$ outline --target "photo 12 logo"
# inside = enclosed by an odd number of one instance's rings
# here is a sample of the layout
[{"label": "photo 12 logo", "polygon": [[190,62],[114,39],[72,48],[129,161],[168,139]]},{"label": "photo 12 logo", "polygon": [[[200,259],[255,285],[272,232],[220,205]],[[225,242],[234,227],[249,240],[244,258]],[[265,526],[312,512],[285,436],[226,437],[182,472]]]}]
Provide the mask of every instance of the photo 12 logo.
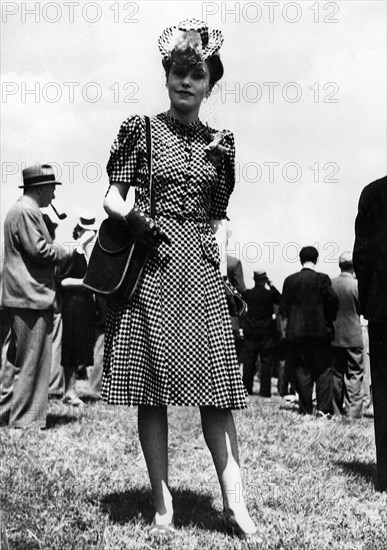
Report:
[{"label": "photo 12 logo", "polygon": [[246,183],[307,183],[339,183],[339,179],[336,177],[340,168],[338,163],[333,161],[323,163],[315,161],[310,166],[304,167],[298,162],[293,161],[284,163],[273,161],[265,161],[261,163],[253,161],[241,164],[238,161],[235,166],[235,171],[236,183],[242,181]]},{"label": "photo 12 logo", "polygon": [[[84,164],[74,161],[65,161],[61,164],[54,162],[47,162],[53,169],[57,181],[64,181],[71,184],[83,181],[87,183],[96,183],[105,177],[105,168],[100,165],[99,163],[91,161]],[[20,163],[9,161],[5,161],[1,163],[1,183],[6,184],[18,175],[22,179],[22,172],[27,166],[25,162]]]},{"label": "photo 12 logo", "polygon": [[234,2],[225,1],[221,2],[202,2],[202,20],[209,24],[213,24],[217,20],[224,24],[233,22],[236,23],[244,22],[253,24],[258,23],[274,23],[279,21],[283,21],[290,24],[295,24],[302,20],[308,19],[314,23],[323,23],[328,24],[339,23],[338,15],[340,8],[338,2],[278,2],[274,1],[254,2]]},{"label": "photo 12 logo", "polygon": [[44,83],[38,82],[21,82],[3,81],[1,87],[1,102],[5,103],[16,100],[22,103],[42,103],[40,102],[55,103],[62,102],[73,103],[81,101],[88,103],[96,103],[106,99],[113,100],[114,103],[139,103],[138,95],[140,91],[139,85],[135,82],[127,82],[123,84],[118,82],[108,85],[103,86],[97,82],[89,82],[85,83],[75,82],[55,82],[53,81]]},{"label": "photo 12 logo", "polygon": [[[266,264],[273,264],[279,262],[284,262],[294,264],[299,263],[299,253],[303,245],[297,242],[293,241],[286,242],[272,241],[259,242],[255,241],[250,241],[246,242],[235,242],[232,247],[223,246],[220,251],[222,260],[225,260],[228,254],[235,257],[248,264],[255,264],[262,261]],[[339,244],[332,241],[324,243],[314,242],[313,245],[319,252],[319,262],[327,264],[337,263],[340,250]]]},{"label": "photo 12 logo", "polygon": [[242,102],[251,103],[256,103],[260,102],[269,103],[281,102],[292,103],[297,103],[302,100],[317,103],[339,103],[338,93],[340,89],[338,82],[315,82],[308,84],[301,84],[295,81],[281,83],[277,81],[259,83],[255,81],[245,82],[229,82],[225,81],[215,86],[212,95],[220,97],[221,103],[231,102],[238,103]]},{"label": "photo 12 logo", "polygon": [[81,20],[89,24],[96,24],[106,18],[115,23],[131,24],[141,22],[138,18],[140,10],[139,4],[135,2],[124,2],[120,1],[112,2],[24,2],[10,2],[6,1],[1,3],[1,16],[3,24],[8,22],[15,18],[22,23],[43,23],[54,24],[60,22],[74,23]]}]

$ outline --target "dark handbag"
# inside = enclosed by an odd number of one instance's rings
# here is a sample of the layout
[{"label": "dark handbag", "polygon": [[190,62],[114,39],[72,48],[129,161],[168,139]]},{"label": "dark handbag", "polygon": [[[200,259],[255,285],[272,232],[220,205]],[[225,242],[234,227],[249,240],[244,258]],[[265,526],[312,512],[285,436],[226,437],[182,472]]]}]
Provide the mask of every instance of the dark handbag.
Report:
[{"label": "dark handbag", "polygon": [[230,316],[235,317],[239,317],[243,315],[243,314],[247,312],[247,303],[243,299],[241,295],[235,287],[226,279],[224,279],[224,286],[228,308],[229,310]]},{"label": "dark handbag", "polygon": [[[129,300],[134,293],[150,252],[154,249],[155,239],[137,237],[141,228],[141,237],[148,236],[143,224],[148,220],[147,216],[134,207],[128,216],[128,222],[115,220],[111,218],[104,219],[98,233],[98,237],[91,254],[86,275],[83,281],[83,285],[97,295],[109,300]],[[146,128],[147,155],[150,183],[151,219],[154,215],[154,190],[152,185],[151,156],[151,130],[149,117],[145,117]],[[157,236],[157,230],[153,221],[148,221],[149,235]]]}]

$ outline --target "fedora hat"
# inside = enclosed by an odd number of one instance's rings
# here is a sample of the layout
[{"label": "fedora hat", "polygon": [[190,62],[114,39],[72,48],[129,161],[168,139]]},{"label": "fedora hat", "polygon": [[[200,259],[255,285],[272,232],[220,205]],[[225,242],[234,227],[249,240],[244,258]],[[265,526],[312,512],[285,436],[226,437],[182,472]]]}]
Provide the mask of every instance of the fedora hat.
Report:
[{"label": "fedora hat", "polygon": [[78,222],[78,226],[86,230],[93,230],[97,231],[98,230],[98,226],[96,222],[96,218],[94,213],[87,211],[83,211],[80,216]]},{"label": "fedora hat", "polygon": [[55,180],[55,175],[52,166],[45,164],[42,165],[38,163],[34,165],[26,168],[22,171],[23,183],[19,188],[28,188],[43,185],[53,184],[56,185],[61,185],[61,182]]},{"label": "fedora hat", "polygon": [[175,48],[183,48],[189,46],[195,48],[198,58],[202,61],[215,54],[221,47],[224,39],[221,31],[213,29],[210,33],[205,22],[194,19],[189,19],[181,22],[176,26],[172,26],[165,29],[160,36],[158,40],[159,49],[162,55],[163,59],[168,59]]},{"label": "fedora hat", "polygon": [[253,272],[253,276],[254,280],[262,279],[267,277],[266,271],[264,269],[260,269]]}]

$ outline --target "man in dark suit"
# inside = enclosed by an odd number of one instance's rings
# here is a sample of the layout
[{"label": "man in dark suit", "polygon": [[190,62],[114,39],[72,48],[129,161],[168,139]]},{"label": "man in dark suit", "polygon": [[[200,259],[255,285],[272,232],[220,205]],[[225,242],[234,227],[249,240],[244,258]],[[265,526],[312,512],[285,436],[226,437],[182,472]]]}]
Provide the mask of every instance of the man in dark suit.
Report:
[{"label": "man in dark suit", "polygon": [[358,281],[360,305],[360,312],[368,321],[372,388],[374,407],[374,419],[377,463],[377,477],[380,490],[387,490],[387,176],[371,183],[364,188],[360,197],[355,227],[356,236],[353,255],[354,267]]},{"label": "man in dark suit", "polygon": [[294,372],[299,400],[300,412],[304,414],[313,414],[312,394],[314,381],[316,382],[317,416],[328,417],[332,414],[332,373],[330,351],[330,343],[333,337],[333,321],[336,317],[339,301],[336,293],[332,290],[330,278],[325,274],[316,272],[315,268],[318,258],[318,250],[314,247],[308,246],[301,249],[299,256],[302,267],[301,271],[286,278],[284,282],[280,310],[286,324],[286,338],[288,345],[288,360],[291,368]]},{"label": "man in dark suit", "polygon": [[2,304],[9,311],[11,328],[11,337],[7,355],[7,360],[1,374],[0,399],[0,422],[14,428],[24,428],[34,424],[41,428],[45,428],[52,353],[52,338],[54,305],[56,294],[54,271],[56,265],[66,268],[70,265],[74,255],[78,253],[83,254],[87,241],[75,253],[53,244],[39,208],[48,206],[54,197],[55,186],[61,183],[56,181],[51,165],[37,164],[23,170],[23,195],[9,211],[4,222],[4,262]]},{"label": "man in dark suit", "polygon": [[345,414],[349,417],[361,417],[364,397],[363,388],[363,344],[362,329],[359,314],[358,285],[353,273],[352,252],[343,252],[339,258],[340,275],[332,280],[332,287],[339,298],[339,309],[334,325],[335,337],[332,343],[333,389],[333,413],[338,414]]},{"label": "man in dark suit", "polygon": [[253,394],[253,383],[255,371],[255,365],[259,355],[261,363],[261,368],[260,389],[259,394],[263,397],[271,397],[271,379],[273,367],[273,361],[276,348],[278,344],[277,331],[277,327],[274,314],[274,305],[280,303],[280,293],[270,282],[264,270],[259,270],[254,272],[255,287],[246,291],[243,296],[247,304],[248,309],[244,323],[243,381],[249,394]]}]

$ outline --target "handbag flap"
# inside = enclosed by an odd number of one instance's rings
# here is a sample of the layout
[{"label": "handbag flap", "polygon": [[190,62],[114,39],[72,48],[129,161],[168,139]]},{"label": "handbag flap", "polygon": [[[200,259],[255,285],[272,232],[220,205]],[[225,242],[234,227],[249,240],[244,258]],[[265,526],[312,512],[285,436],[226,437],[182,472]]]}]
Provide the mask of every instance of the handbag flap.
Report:
[{"label": "handbag flap", "polygon": [[98,234],[98,242],[103,251],[112,254],[117,253],[124,250],[133,244],[134,240],[134,237],[128,226],[125,222],[107,218],[101,224]]}]

